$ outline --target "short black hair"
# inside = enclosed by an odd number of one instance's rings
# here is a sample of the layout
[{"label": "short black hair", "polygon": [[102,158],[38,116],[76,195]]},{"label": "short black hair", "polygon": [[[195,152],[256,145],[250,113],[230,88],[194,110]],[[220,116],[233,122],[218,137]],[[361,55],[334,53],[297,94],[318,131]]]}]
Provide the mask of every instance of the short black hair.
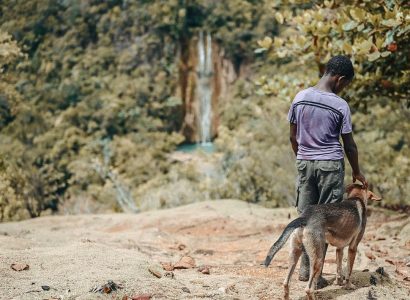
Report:
[{"label": "short black hair", "polygon": [[354,72],[353,65],[348,56],[339,55],[333,57],[327,62],[325,70],[325,74],[329,74],[333,76],[337,75],[344,76],[349,80],[352,80],[354,76]]}]

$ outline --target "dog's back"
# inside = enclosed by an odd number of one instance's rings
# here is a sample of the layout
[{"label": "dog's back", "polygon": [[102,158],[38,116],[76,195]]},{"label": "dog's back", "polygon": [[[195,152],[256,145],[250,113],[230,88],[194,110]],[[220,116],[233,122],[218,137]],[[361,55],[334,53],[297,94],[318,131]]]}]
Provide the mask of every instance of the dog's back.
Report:
[{"label": "dog's back", "polygon": [[355,199],[348,199],[342,202],[319,205],[313,205],[309,207],[302,213],[300,217],[306,219],[306,227],[312,228],[310,230],[324,231],[327,242],[333,246],[342,247],[346,246],[351,240],[355,236],[363,230],[364,230],[366,223],[366,208],[360,199],[353,198]]}]

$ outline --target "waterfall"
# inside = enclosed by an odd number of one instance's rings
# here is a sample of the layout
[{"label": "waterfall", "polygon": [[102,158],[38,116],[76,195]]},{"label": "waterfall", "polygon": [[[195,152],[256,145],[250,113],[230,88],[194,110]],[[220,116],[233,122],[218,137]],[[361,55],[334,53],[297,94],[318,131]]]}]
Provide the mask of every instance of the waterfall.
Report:
[{"label": "waterfall", "polygon": [[199,34],[198,49],[198,61],[197,72],[198,76],[197,85],[197,94],[199,107],[198,107],[200,143],[205,144],[211,142],[212,109],[211,103],[212,101],[212,77],[213,73],[212,56],[212,43],[211,34],[207,33],[205,38],[202,30]]}]

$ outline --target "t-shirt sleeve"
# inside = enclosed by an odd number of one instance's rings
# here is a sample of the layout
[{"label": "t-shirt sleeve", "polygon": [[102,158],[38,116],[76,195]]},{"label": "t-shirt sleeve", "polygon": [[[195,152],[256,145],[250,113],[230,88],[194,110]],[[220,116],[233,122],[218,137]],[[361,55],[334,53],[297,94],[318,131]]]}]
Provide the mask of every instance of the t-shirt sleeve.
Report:
[{"label": "t-shirt sleeve", "polygon": [[293,101],[290,107],[287,118],[288,121],[293,124],[297,124],[296,117],[296,110],[294,108],[294,101]]},{"label": "t-shirt sleeve", "polygon": [[352,132],[352,127],[351,114],[349,106],[347,106],[345,111],[344,111],[342,123],[342,127],[341,134],[346,134]]}]

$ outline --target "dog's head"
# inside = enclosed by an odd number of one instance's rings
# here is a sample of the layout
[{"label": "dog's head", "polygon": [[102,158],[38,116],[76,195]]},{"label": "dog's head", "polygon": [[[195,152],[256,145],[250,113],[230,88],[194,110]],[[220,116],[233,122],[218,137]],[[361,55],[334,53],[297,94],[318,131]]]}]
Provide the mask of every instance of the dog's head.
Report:
[{"label": "dog's head", "polygon": [[379,196],[378,196],[371,191],[367,189],[363,188],[363,185],[353,183],[346,186],[346,188],[347,198],[351,198],[356,197],[362,199],[366,206],[367,206],[367,204],[368,200],[379,201],[383,199]]}]

